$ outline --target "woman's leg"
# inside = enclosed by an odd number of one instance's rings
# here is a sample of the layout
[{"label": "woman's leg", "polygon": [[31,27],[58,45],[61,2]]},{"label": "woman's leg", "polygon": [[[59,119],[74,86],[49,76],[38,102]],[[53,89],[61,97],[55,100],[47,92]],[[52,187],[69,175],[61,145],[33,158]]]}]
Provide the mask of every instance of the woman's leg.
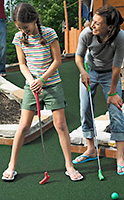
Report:
[{"label": "woman's leg", "polygon": [[79,162],[87,160],[87,157],[84,156],[87,156],[91,158],[96,158],[97,155],[94,143],[94,138],[88,139],[86,137],[87,149],[83,154],[82,154],[74,159],[74,162],[81,163]]},{"label": "woman's leg", "polygon": [[116,142],[117,150],[117,172],[120,172],[118,173],[123,172],[124,172],[124,142]]},{"label": "woman's leg", "polygon": [[76,171],[73,167],[71,156],[71,149],[69,133],[68,128],[66,122],[65,116],[65,112],[64,109],[61,109],[53,111],[53,122],[57,132],[58,132],[59,139],[61,147],[62,148],[65,159],[65,162],[66,168],[71,177],[71,178],[76,179],[81,177],[81,174],[79,173],[73,173]]},{"label": "woman's leg", "polygon": [[111,139],[116,141],[117,151],[117,165],[118,165],[122,166],[120,167],[117,166],[117,171],[119,172],[123,171],[124,173],[124,168],[120,168],[123,167],[124,165],[124,117],[122,113],[115,105],[111,104],[110,103],[109,109],[111,125]]},{"label": "woman's leg", "polygon": [[[8,178],[9,177],[11,179],[13,175],[12,171],[15,171],[16,166],[17,162],[18,155],[23,144],[25,136],[29,130],[32,122],[33,116],[34,118],[35,111],[31,111],[22,109],[21,114],[21,116],[18,128],[15,135],[13,143],[11,156],[8,168],[7,169],[3,174],[3,176]],[[11,176],[10,174],[11,172]]]},{"label": "woman's leg", "polygon": [[[111,140],[115,140],[116,141],[117,149],[117,165],[120,165],[122,167],[124,166],[124,117],[122,111],[119,110],[114,104],[110,104],[108,109],[110,117],[111,127]],[[107,102],[108,97],[108,93],[110,88],[111,82],[111,77],[108,72],[108,76],[105,81],[104,83],[102,80],[103,85],[102,83],[103,91]],[[121,78],[120,78],[117,85],[116,90],[118,94],[121,98],[122,95],[121,84]],[[121,169],[120,167],[117,167],[118,172],[119,172],[123,171],[124,173],[124,168]],[[104,80],[104,77],[103,78]]]},{"label": "woman's leg", "polygon": [[[87,146],[87,150],[81,155],[75,158],[76,163],[77,162],[80,162],[86,160],[87,158],[83,156],[89,156],[87,157],[95,158],[96,156],[96,152],[94,142],[94,134],[91,111],[90,105],[90,101],[89,97],[88,92],[85,86],[81,81],[81,79],[80,78],[80,83],[79,88],[80,88],[79,92],[80,96],[80,113],[83,136],[86,138]],[[89,72],[91,80],[91,82],[92,100],[95,95],[97,86],[98,85],[96,79],[95,80],[96,73],[92,70],[90,68]]]},{"label": "woman's leg", "polygon": [[4,19],[0,19],[0,74],[1,76],[5,76],[6,74],[5,63],[6,65],[6,39],[7,27],[6,20]]}]

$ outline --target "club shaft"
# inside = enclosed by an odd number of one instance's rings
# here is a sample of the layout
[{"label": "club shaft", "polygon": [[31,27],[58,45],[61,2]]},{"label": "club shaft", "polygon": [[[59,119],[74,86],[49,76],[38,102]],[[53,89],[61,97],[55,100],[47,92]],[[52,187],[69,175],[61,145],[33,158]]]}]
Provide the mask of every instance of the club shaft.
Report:
[{"label": "club shaft", "polygon": [[39,97],[38,93],[35,92],[35,94],[34,92],[36,100],[37,108],[37,109],[39,121],[40,130],[41,136],[42,147],[43,153],[44,165],[46,173],[47,171],[46,164],[46,160],[45,149],[43,136],[41,122],[41,117],[40,108]]},{"label": "club shaft", "polygon": [[45,149],[43,136],[42,129],[40,115],[39,118],[39,124],[40,128],[41,138],[42,145],[43,155],[44,163],[45,171],[47,171],[46,164],[46,160]]},{"label": "club shaft", "polygon": [[89,96],[90,102],[91,112],[93,125],[95,140],[96,150],[97,150],[98,164],[99,170],[101,170],[100,160],[99,155],[98,148],[97,137],[97,133],[95,124],[94,120],[95,122],[94,118],[93,105],[92,100],[91,91],[89,91]]}]

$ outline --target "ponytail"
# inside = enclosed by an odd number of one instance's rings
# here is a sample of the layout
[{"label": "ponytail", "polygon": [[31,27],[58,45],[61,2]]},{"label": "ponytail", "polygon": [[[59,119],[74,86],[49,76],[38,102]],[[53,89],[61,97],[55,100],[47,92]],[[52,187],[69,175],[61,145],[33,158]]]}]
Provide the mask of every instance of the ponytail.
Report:
[{"label": "ponytail", "polygon": [[22,38],[21,42],[26,46],[28,46],[29,42],[28,41],[28,35],[27,37],[25,33],[22,34]]},{"label": "ponytail", "polygon": [[43,36],[42,33],[41,26],[39,18],[37,18],[37,21],[36,21],[38,29],[40,35],[40,39],[39,44],[45,45],[47,41],[46,40]]}]

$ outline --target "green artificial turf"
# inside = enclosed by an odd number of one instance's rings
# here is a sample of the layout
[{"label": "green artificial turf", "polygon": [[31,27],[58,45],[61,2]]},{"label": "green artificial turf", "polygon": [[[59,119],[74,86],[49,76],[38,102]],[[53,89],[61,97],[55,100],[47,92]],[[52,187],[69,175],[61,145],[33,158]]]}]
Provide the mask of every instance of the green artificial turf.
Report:
[{"label": "green artificial turf", "polygon": [[[28,144],[23,146],[20,152],[18,159],[17,167],[18,175],[15,180],[16,181],[10,183],[4,182],[0,179],[0,200],[111,200],[110,196],[112,192],[117,192],[120,196],[119,200],[124,199],[124,189],[123,191],[124,176],[120,176],[116,174],[116,160],[111,158],[101,158],[102,172],[106,180],[100,181],[97,174],[98,167],[97,160],[87,163],[74,166],[84,175],[84,180],[79,182],[72,182],[69,178],[64,175],[65,170],[63,154],[60,148],[58,137],[56,132],[53,127],[44,134],[45,149],[48,173],[52,176],[47,183],[43,185],[39,185],[39,181],[44,177],[44,170],[42,150],[40,137],[34,141]],[[78,89],[78,85],[79,73],[74,61],[70,61],[62,64],[60,68],[60,72],[63,82],[63,86],[66,99],[68,105],[66,109],[66,116],[69,129],[70,133],[74,129],[80,126],[79,107]],[[0,150],[1,154],[0,155],[0,169],[1,175],[7,166],[10,156],[11,146],[1,145]],[[98,94],[96,102],[96,108],[95,115],[97,116],[106,112],[105,101],[100,88],[98,88]],[[7,74],[7,79],[12,78],[14,83],[15,79],[14,77],[19,75],[18,81],[21,79],[19,74],[17,72]],[[23,88],[24,80],[22,77],[22,83],[18,85]],[[76,153],[72,153],[72,158],[80,154]]]},{"label": "green artificial turf", "polygon": [[7,73],[6,80],[10,81],[11,82],[19,87],[23,88],[23,87],[25,83],[25,79],[21,72],[19,71],[15,71],[17,72],[11,72]]}]

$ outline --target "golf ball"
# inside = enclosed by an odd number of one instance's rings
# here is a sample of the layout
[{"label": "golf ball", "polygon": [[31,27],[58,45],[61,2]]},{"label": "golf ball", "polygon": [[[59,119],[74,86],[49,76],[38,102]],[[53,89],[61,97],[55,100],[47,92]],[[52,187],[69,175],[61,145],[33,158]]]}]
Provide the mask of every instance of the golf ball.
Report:
[{"label": "golf ball", "polygon": [[114,192],[111,194],[111,198],[115,200],[116,200],[120,197],[119,196],[116,192]]}]

